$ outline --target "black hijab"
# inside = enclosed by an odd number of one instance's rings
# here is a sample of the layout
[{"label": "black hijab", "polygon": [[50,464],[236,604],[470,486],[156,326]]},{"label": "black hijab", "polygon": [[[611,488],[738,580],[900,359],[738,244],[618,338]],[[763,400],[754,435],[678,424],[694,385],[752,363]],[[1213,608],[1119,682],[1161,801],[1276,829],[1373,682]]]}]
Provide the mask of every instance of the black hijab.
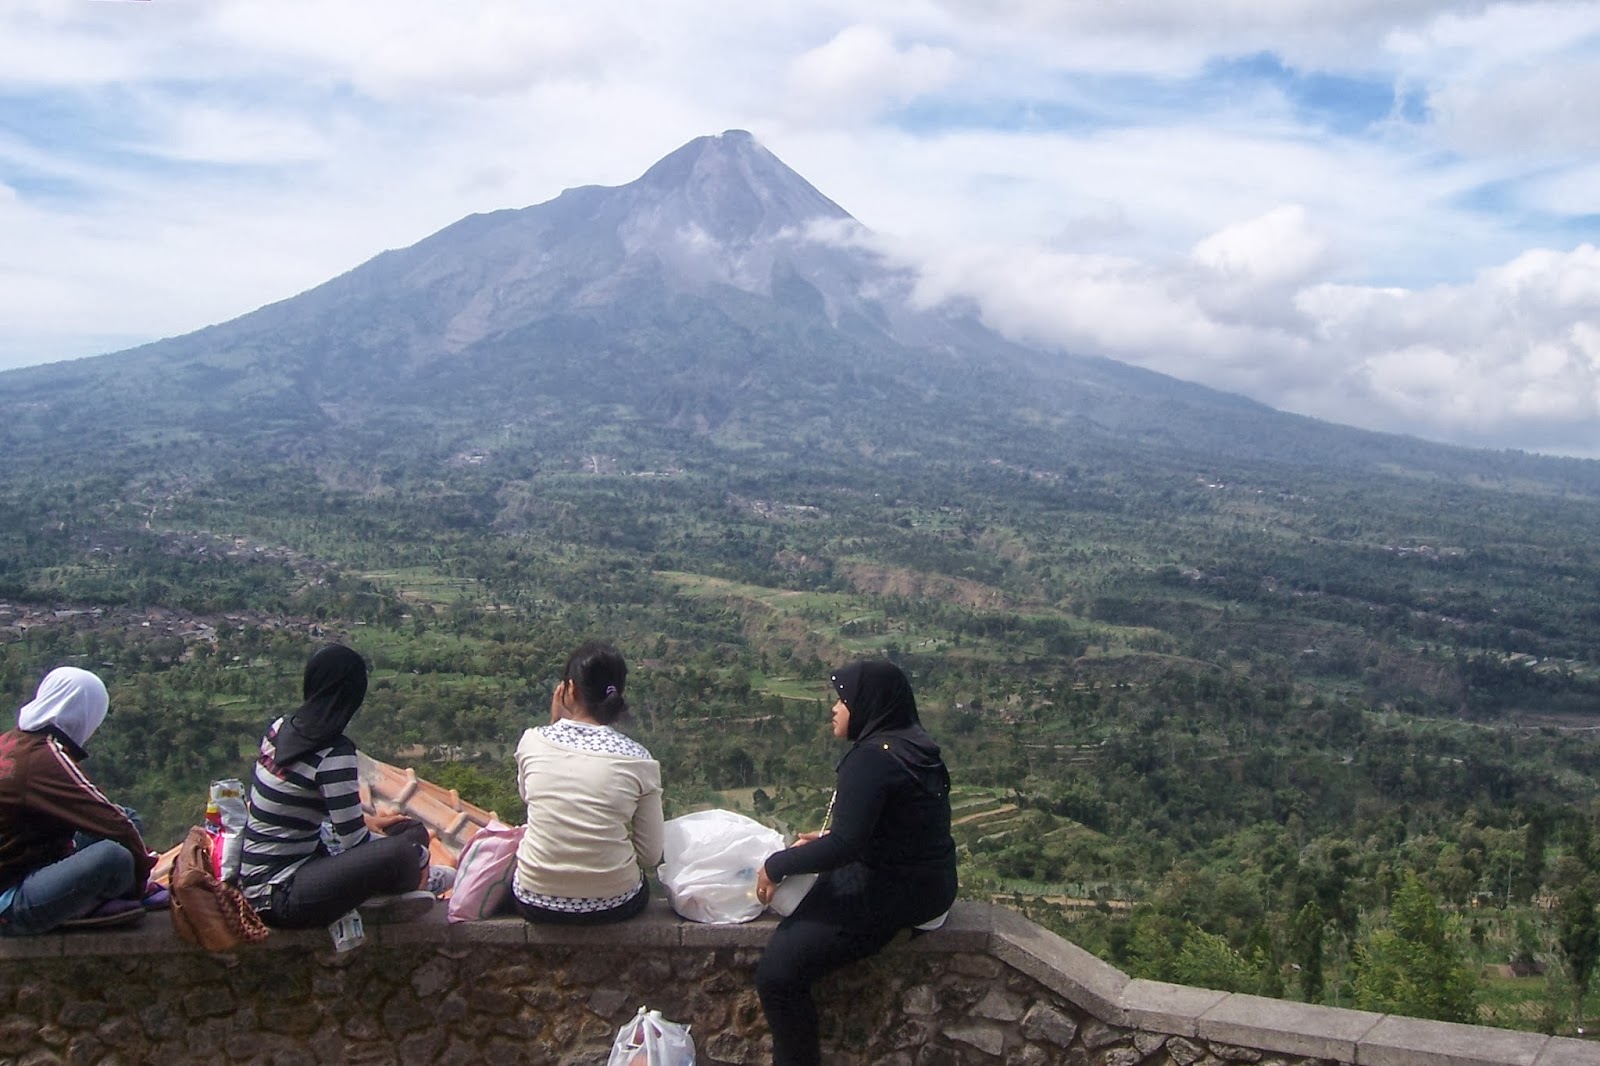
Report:
[{"label": "black hijab", "polygon": [[937,744],[921,725],[910,683],[898,666],[885,660],[860,660],[831,674],[833,687],[849,711],[847,737],[854,742],[852,751],[870,742],[886,751],[912,774],[925,789],[938,795],[949,792],[949,778]]},{"label": "black hijab", "polygon": [[348,647],[332,644],[319,649],[306,664],[303,687],[304,703],[283,722],[278,731],[275,744],[274,761],[280,765],[290,763],[310,753],[329,746],[342,736],[347,725],[363,702],[367,687],[367,668],[361,656]]}]

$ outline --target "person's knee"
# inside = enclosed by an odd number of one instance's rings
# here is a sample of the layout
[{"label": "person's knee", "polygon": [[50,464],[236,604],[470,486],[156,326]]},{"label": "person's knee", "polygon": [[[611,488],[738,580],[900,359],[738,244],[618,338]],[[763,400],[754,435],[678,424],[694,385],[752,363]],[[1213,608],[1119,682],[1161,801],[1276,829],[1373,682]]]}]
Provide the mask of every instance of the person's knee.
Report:
[{"label": "person's knee", "polygon": [[92,846],[96,856],[96,868],[100,875],[105,891],[113,895],[121,895],[131,891],[136,887],[134,883],[136,867],[134,857],[127,849],[112,841],[101,841]]},{"label": "person's knee", "polygon": [[804,983],[799,980],[794,968],[783,959],[769,952],[763,954],[756,967],[754,981],[758,995],[763,1003],[791,996],[804,989]]}]

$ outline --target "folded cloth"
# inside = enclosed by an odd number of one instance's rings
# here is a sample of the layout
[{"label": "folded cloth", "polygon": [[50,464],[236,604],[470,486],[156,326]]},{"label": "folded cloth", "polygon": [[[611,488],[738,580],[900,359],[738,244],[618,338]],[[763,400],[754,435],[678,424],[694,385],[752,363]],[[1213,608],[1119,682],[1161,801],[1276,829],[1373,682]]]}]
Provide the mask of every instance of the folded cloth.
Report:
[{"label": "folded cloth", "polygon": [[151,882],[140,902],[143,909],[148,911],[169,909],[171,902],[170,894],[166,887]]}]

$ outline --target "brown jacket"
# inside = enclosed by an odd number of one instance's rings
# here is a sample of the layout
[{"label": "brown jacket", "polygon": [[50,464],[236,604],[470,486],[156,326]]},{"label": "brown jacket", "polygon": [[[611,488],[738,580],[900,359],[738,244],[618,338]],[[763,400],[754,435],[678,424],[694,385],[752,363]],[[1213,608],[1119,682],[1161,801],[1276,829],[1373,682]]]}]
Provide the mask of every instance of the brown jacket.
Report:
[{"label": "brown jacket", "polygon": [[78,831],[120,843],[134,856],[136,893],[142,893],[155,860],[129,816],[107,799],[77,765],[86,753],[59,729],[49,728],[37,731],[13,730],[0,735],[0,889],[10,887],[34,870],[66,857],[74,852],[73,835]]}]

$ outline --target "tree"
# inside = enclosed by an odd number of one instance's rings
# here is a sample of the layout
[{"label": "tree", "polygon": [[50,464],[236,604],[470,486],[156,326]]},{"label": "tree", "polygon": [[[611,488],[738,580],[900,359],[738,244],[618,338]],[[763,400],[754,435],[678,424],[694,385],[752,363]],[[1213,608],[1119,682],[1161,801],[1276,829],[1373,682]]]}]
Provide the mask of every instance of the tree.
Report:
[{"label": "tree", "polygon": [[1372,930],[1357,944],[1354,954],[1355,1004],[1358,1008],[1446,1021],[1471,1022],[1476,1018],[1476,990],[1474,977],[1465,965],[1454,929],[1414,872],[1408,871],[1402,886],[1396,893],[1390,911],[1391,927]]},{"label": "tree", "polygon": [[1557,911],[1558,942],[1569,974],[1574,984],[1574,1025],[1580,1032],[1583,1026],[1583,1001],[1600,960],[1600,920],[1597,916],[1595,898],[1586,885],[1578,885],[1563,893]]}]

